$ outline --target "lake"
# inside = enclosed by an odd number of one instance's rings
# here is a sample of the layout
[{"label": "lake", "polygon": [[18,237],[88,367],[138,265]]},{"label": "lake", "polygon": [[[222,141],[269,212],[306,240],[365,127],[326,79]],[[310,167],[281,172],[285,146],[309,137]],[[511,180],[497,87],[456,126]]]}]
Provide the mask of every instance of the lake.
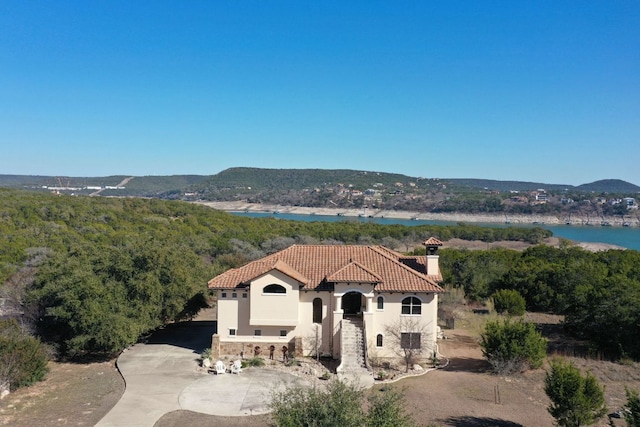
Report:
[{"label": "lake", "polygon": [[[552,231],[554,236],[580,242],[606,243],[640,251],[640,227],[615,227],[568,225],[548,225],[544,224],[528,225],[501,224],[491,223],[468,223],[474,225],[492,227],[541,227]],[[304,221],[323,221],[328,222],[349,221],[370,222],[380,224],[400,224],[409,226],[426,225],[457,225],[454,222],[382,218],[373,218],[315,215],[287,214],[283,213],[279,214],[256,212],[232,212],[236,215],[257,218],[271,217],[285,220]]]}]

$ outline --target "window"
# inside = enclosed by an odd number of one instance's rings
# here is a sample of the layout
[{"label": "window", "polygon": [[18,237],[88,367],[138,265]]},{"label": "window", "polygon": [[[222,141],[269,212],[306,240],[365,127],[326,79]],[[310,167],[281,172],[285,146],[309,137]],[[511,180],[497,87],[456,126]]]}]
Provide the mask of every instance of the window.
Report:
[{"label": "window", "polygon": [[322,323],[322,299],[320,298],[315,298],[313,301],[313,323]]},{"label": "window", "polygon": [[247,298],[248,296],[248,295],[245,291],[242,295],[242,298]]},{"label": "window", "polygon": [[227,297],[227,293],[226,292],[222,292],[221,294],[221,298],[223,298],[223,299]]},{"label": "window", "polygon": [[377,309],[379,310],[383,310],[384,308],[384,298],[382,296],[378,296],[377,301]]},{"label": "window", "polygon": [[231,336],[235,336],[236,334],[236,329],[229,329],[229,335]]},{"label": "window", "polygon": [[284,294],[286,293],[286,289],[282,286],[277,284],[272,284],[267,286],[263,289],[263,293],[272,294]]},{"label": "window", "polygon": [[262,334],[260,329],[256,329],[255,331],[254,329],[254,336],[261,336]]},{"label": "window", "polygon": [[421,333],[408,332],[406,333],[401,333],[401,348],[406,349],[421,349]]},{"label": "window", "polygon": [[382,334],[378,334],[376,337],[376,346],[378,347],[382,347],[383,345],[383,336]]},{"label": "window", "polygon": [[402,304],[401,313],[405,315],[421,315],[421,301],[416,297],[407,297],[402,300]]},{"label": "window", "polygon": [[280,330],[280,337],[286,337],[287,335],[287,331],[285,330]]},{"label": "window", "polygon": [[237,293],[233,292],[232,294],[232,298],[235,299],[237,299]]}]

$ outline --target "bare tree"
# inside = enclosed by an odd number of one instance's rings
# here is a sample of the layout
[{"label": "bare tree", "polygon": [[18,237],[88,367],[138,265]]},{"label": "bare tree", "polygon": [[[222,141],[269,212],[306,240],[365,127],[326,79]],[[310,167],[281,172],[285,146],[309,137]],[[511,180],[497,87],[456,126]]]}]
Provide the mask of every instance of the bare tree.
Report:
[{"label": "bare tree", "polygon": [[305,336],[303,339],[305,346],[305,348],[312,349],[312,352],[308,353],[311,355],[312,354],[318,361],[321,353],[320,349],[322,346],[322,332],[318,324],[314,324],[313,331],[312,335]]},{"label": "bare tree", "polygon": [[393,350],[398,356],[402,357],[405,365],[405,372],[408,372],[410,366],[414,364],[425,352],[429,352],[433,350],[429,344],[431,335],[426,325],[420,318],[403,316],[397,321],[386,326],[385,331],[391,342]]}]

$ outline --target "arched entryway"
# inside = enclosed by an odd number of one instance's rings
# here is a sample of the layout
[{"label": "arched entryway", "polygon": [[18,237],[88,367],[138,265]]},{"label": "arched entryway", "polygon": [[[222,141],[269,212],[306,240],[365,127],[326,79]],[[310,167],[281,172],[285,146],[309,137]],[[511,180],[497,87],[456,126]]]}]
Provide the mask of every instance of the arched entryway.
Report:
[{"label": "arched entryway", "polygon": [[363,296],[360,292],[353,291],[345,293],[342,297],[342,307],[344,316],[355,316],[361,313],[362,308],[363,304]]}]

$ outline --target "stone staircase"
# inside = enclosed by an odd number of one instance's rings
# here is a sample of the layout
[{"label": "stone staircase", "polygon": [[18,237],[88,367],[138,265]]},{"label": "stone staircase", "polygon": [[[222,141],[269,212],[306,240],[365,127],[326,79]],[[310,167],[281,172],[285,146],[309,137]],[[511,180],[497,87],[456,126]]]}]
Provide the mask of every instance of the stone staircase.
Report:
[{"label": "stone staircase", "polygon": [[366,344],[362,320],[355,318],[346,318],[342,320],[341,337],[341,363],[337,370],[338,378],[344,381],[351,382],[363,387],[371,387],[373,384],[373,376],[367,367],[365,357],[365,348]]}]

